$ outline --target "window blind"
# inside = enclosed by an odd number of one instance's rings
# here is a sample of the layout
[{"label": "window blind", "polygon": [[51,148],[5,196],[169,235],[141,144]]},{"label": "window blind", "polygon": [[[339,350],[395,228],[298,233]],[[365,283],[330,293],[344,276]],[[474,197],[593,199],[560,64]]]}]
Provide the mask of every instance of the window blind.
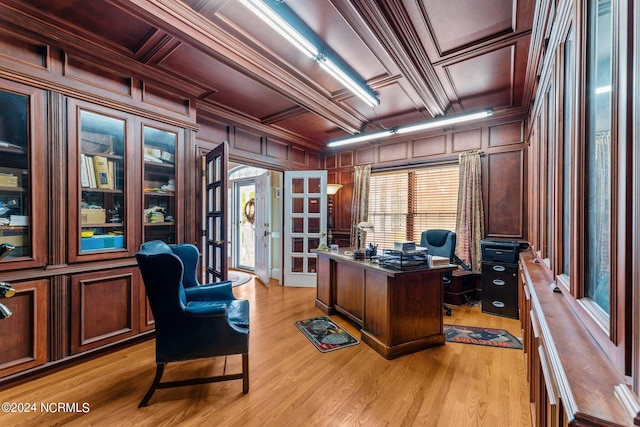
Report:
[{"label": "window blind", "polygon": [[450,164],[424,167],[424,168],[372,174],[370,183],[368,220],[374,224],[374,231],[366,233],[366,241],[378,244],[380,249],[393,248],[395,241],[413,241],[419,244],[422,231],[438,228],[455,231],[457,207],[459,164]]}]

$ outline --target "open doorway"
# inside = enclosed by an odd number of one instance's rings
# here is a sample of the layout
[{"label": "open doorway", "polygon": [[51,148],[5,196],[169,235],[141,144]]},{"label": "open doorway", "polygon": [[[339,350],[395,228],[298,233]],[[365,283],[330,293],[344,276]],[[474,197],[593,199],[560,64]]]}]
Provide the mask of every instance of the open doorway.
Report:
[{"label": "open doorway", "polygon": [[280,186],[282,173],[244,164],[236,163],[230,160],[228,178],[228,197],[229,201],[228,218],[228,251],[230,268],[252,272],[263,282],[267,283],[273,278],[281,283],[281,254],[282,248],[280,236],[282,225],[282,208],[278,190]]},{"label": "open doorway", "polygon": [[231,224],[235,224],[233,232],[232,242],[236,242],[234,246],[233,260],[232,264],[233,268],[251,271],[255,270],[255,251],[256,247],[255,236],[255,178],[233,181],[230,173],[230,181],[233,187],[232,208],[234,219]]}]

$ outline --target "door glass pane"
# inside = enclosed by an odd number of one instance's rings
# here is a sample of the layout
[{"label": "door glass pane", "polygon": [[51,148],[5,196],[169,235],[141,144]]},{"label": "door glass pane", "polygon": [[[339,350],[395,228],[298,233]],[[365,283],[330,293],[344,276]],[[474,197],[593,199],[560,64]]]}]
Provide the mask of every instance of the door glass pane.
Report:
[{"label": "door glass pane", "polygon": [[125,247],[125,222],[127,205],[124,197],[127,177],[125,169],[125,121],[120,119],[82,110],[80,114],[80,126],[78,138],[80,152],[78,169],[81,186],[81,201],[80,205],[81,217],[81,251],[84,252],[116,249]]},{"label": "door glass pane", "polygon": [[175,243],[175,214],[176,210],[175,193],[175,159],[177,143],[177,134],[175,133],[145,126],[143,130],[144,170],[144,199],[143,204],[144,241],[161,240],[167,243]]},{"label": "door glass pane", "polygon": [[316,263],[317,259],[315,258],[308,258],[308,273],[316,273]]},{"label": "door glass pane", "polygon": [[304,179],[300,178],[293,178],[291,182],[292,182],[292,189],[291,193],[294,194],[303,194],[304,192]]},{"label": "door glass pane", "polygon": [[308,193],[313,194],[317,194],[321,193],[321,186],[322,180],[319,178],[309,178],[308,183]]},{"label": "door glass pane", "polygon": [[308,218],[308,233],[320,233],[320,218],[316,217],[315,218],[311,217],[312,218]]},{"label": "door glass pane", "polygon": [[300,257],[291,257],[291,264],[292,266],[291,271],[293,272],[300,273],[304,272],[304,258]]},{"label": "door glass pane", "polygon": [[308,248],[307,252],[309,252],[313,249],[317,249],[320,244],[320,238],[309,238],[308,241]]},{"label": "door glass pane", "polygon": [[292,238],[291,252],[294,253],[303,253],[304,251],[304,238],[300,237],[294,237],[296,238]]},{"label": "door glass pane", "polygon": [[304,233],[304,218],[296,217],[298,218],[292,218],[292,233]]},{"label": "door glass pane", "polygon": [[292,201],[292,213],[304,213],[304,198],[301,198],[297,197],[299,198],[293,198]]},{"label": "door glass pane", "polygon": [[588,77],[588,135],[586,143],[585,246],[585,295],[596,303],[605,313],[610,313],[611,226],[611,133],[611,81],[612,20],[610,0],[590,0],[589,19]]},{"label": "door glass pane", "polygon": [[308,213],[320,213],[321,204],[320,203],[320,198],[309,198],[308,201]]},{"label": "door glass pane", "polygon": [[25,256],[31,256],[32,252],[29,226],[32,216],[30,211],[31,201],[29,197],[30,192],[29,181],[29,146],[28,119],[30,115],[28,109],[28,97],[21,95],[0,91],[0,244],[6,244],[5,260]]}]

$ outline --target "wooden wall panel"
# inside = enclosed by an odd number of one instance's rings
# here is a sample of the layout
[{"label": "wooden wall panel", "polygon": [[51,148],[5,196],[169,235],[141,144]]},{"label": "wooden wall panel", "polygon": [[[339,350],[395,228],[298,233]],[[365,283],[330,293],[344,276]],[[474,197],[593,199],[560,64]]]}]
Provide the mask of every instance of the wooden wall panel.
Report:
[{"label": "wooden wall panel", "polygon": [[143,85],[142,98],[143,102],[171,111],[187,116],[191,114],[190,101],[189,97],[181,97],[173,93],[167,91],[147,83]]},{"label": "wooden wall panel", "polygon": [[446,135],[441,135],[434,137],[417,139],[412,142],[412,158],[429,156],[446,153]]},{"label": "wooden wall panel", "polygon": [[272,140],[267,138],[266,141],[266,153],[265,153],[268,157],[283,161],[289,160],[289,144]]},{"label": "wooden wall panel", "polygon": [[309,169],[322,169],[322,157],[317,153],[315,153],[307,152],[308,165]]},{"label": "wooden wall panel", "polygon": [[2,348],[0,352],[0,377],[47,363],[48,319],[49,308],[48,299],[48,280],[44,279],[18,283],[13,283],[12,286],[17,292],[12,298],[0,300],[13,313],[10,317],[0,320],[2,327],[0,331],[0,341]]},{"label": "wooden wall panel", "polygon": [[328,170],[333,169],[337,167],[337,155],[334,153],[333,153],[326,155],[324,158],[324,168]]},{"label": "wooden wall panel", "polygon": [[98,67],[70,55],[66,55],[64,64],[63,73],[66,77],[76,80],[116,93],[130,96],[132,93],[132,78],[129,76],[120,75]]},{"label": "wooden wall panel", "polygon": [[291,147],[290,154],[291,152],[291,161],[294,163],[301,165],[306,165],[307,156],[306,155],[306,151],[301,149],[297,147]]},{"label": "wooden wall panel", "polygon": [[454,132],[452,135],[452,151],[456,153],[465,151],[469,150],[482,149],[482,129],[471,129],[471,130],[459,132]]},{"label": "wooden wall panel", "polygon": [[31,65],[37,68],[47,68],[49,63],[49,47],[36,42],[30,41],[7,34],[3,32],[0,37],[0,57],[4,57],[12,60]]},{"label": "wooden wall panel", "polygon": [[369,147],[357,150],[355,153],[356,161],[356,165],[362,165],[371,164],[375,163],[375,151],[373,147]]},{"label": "wooden wall panel", "polygon": [[379,160],[381,162],[386,162],[402,160],[408,159],[408,143],[404,141],[403,143],[388,145],[381,146],[378,148]]},{"label": "wooden wall panel", "polygon": [[354,165],[353,160],[353,152],[351,151],[344,151],[339,153],[339,167],[349,167]]},{"label": "wooden wall panel", "polygon": [[229,140],[229,135],[230,127],[226,123],[207,117],[198,117],[198,122],[200,126],[196,136],[200,140],[216,143],[220,143]]},{"label": "wooden wall panel", "polygon": [[232,132],[233,136],[233,141],[230,141],[230,145],[235,149],[241,151],[257,154],[263,154],[262,145],[262,138],[260,135],[235,127]]},{"label": "wooden wall panel", "polygon": [[491,147],[524,142],[524,130],[521,121],[518,121],[489,127],[489,146]]},{"label": "wooden wall panel", "polygon": [[137,267],[98,272],[87,273],[72,276],[72,340],[71,345],[73,354],[123,339],[137,334],[139,330],[139,288]]},{"label": "wooden wall panel", "polygon": [[487,154],[486,166],[485,205],[485,216],[486,220],[485,229],[487,237],[499,237],[520,238],[524,237],[523,225],[524,188],[523,183],[524,171],[523,150]]}]

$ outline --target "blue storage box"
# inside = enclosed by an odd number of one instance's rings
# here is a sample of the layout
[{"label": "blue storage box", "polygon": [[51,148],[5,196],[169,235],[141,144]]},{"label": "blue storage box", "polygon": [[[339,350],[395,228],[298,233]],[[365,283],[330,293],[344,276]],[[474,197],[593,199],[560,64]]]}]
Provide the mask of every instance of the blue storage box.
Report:
[{"label": "blue storage box", "polygon": [[81,238],[81,250],[84,251],[96,250],[109,249],[116,249],[124,247],[124,236],[98,235],[94,235],[93,237],[85,238]]}]

